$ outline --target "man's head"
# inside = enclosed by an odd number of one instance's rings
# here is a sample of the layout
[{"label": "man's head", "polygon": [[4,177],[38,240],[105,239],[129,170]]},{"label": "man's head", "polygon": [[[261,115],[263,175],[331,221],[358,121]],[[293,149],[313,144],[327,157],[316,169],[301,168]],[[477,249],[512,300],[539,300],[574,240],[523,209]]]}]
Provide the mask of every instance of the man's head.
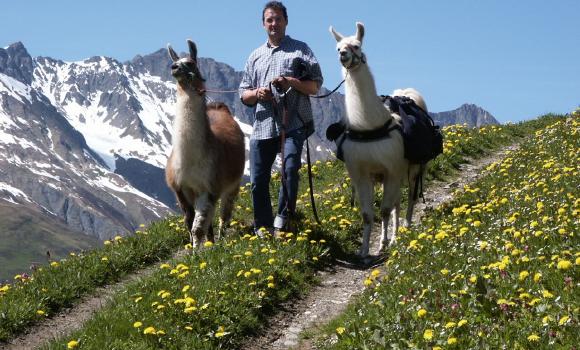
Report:
[{"label": "man's head", "polygon": [[279,45],[280,41],[285,37],[285,33],[288,22],[288,19],[286,7],[279,1],[269,1],[264,7],[262,19],[263,19],[263,25],[268,35],[269,40],[270,44]]}]

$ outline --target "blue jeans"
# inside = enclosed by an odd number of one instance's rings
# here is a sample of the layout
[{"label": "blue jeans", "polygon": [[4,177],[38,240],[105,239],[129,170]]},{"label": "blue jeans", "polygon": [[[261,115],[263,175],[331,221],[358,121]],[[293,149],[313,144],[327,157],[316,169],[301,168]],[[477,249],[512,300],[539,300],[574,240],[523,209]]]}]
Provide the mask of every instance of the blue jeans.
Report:
[{"label": "blue jeans", "polygon": [[[274,225],[271,200],[269,190],[272,168],[276,156],[280,151],[280,137],[262,140],[250,140],[250,157],[251,189],[254,212],[254,226],[256,229],[261,227],[272,228]],[[305,128],[301,128],[287,133],[284,147],[285,161],[286,192],[280,182],[276,227],[281,228],[286,224],[287,220],[294,212],[298,193],[299,175],[299,171],[301,164],[301,155],[304,143],[307,137],[307,132]]]}]

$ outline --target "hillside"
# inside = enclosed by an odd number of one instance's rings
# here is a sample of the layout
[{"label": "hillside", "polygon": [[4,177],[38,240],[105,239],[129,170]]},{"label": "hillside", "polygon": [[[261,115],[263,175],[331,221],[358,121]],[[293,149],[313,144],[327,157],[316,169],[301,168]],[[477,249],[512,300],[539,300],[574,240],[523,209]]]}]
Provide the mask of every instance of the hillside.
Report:
[{"label": "hillside", "polygon": [[[161,264],[153,275],[130,284],[105,308],[79,330],[52,343],[49,348],[61,348],[67,344],[78,342],[81,348],[99,348],[140,346],[144,348],[168,345],[184,348],[237,348],[244,337],[253,335],[256,329],[267,322],[272,311],[284,300],[290,300],[308,289],[314,271],[327,264],[335,264],[335,258],[352,261],[352,252],[358,248],[360,231],[359,214],[348,206],[348,178],[341,163],[326,162],[317,164],[314,170],[319,190],[318,202],[322,225],[313,224],[309,211],[306,192],[298,202],[303,218],[297,235],[287,234],[277,239],[264,239],[248,234],[248,190],[244,186],[230,235],[215,244],[208,244],[196,254],[181,256]],[[120,238],[88,254],[61,261],[35,276],[35,280],[19,282],[5,289],[0,299],[0,328],[0,335],[7,337],[23,324],[43,321],[44,315],[57,313],[59,304],[68,305],[79,290],[91,290],[92,281],[110,281],[106,275],[123,270],[125,262],[140,260],[139,256],[150,256],[169,239],[177,241],[186,237],[181,222],[172,219],[160,222],[126,239]],[[549,164],[547,177],[551,178],[562,172],[569,175],[557,177],[564,185],[577,178],[577,168],[569,166],[570,162],[577,163],[569,149],[576,147],[577,123],[571,119],[549,117],[524,124],[477,129],[449,128],[444,130],[448,136],[444,154],[435,160],[434,166],[441,171],[458,168],[467,157],[491,153],[516,139],[530,138],[523,150],[534,156],[527,148],[537,143],[537,137],[565,148],[556,159],[540,162],[540,167]],[[413,256],[411,234],[403,230],[396,245],[389,250],[390,262],[383,267],[389,276],[388,268],[422,267]],[[516,211],[520,204],[516,201],[502,200],[497,203],[489,193],[466,185],[464,191],[476,201],[492,201],[495,209],[505,204]],[[460,217],[450,212],[455,204],[433,211],[430,216],[438,217],[445,211],[445,223],[427,231],[429,235],[439,234],[429,246],[434,245],[445,236],[438,233]],[[571,345],[567,324],[576,322],[573,316],[549,315],[563,324],[560,340]],[[505,166],[494,165],[486,170],[506,179],[512,174],[503,169],[513,161],[513,154],[504,159]],[[443,264],[454,256],[453,251],[430,256],[425,262]],[[566,310],[573,310],[579,303],[568,290],[564,290]],[[375,287],[382,273],[369,270],[368,287]],[[471,219],[468,232],[483,230],[488,220],[477,223]],[[565,210],[577,216],[577,203],[572,196]],[[432,273],[414,276],[410,281],[425,283],[424,278],[439,277]],[[560,259],[568,261],[577,252],[564,248]],[[481,247],[477,237],[464,243],[469,249]],[[78,282],[77,271],[91,272],[91,278]],[[40,302],[22,304],[18,297],[30,293],[24,300],[36,300]],[[535,251],[534,239],[528,241],[528,251]],[[541,270],[542,276],[551,276],[555,271]],[[42,288],[47,290],[39,297],[34,293]],[[538,171],[537,180],[548,182]],[[511,334],[527,334],[515,328]],[[528,161],[513,169],[524,169]],[[538,268],[555,268],[541,263]],[[452,248],[458,240],[449,238]],[[553,233],[546,225],[542,232]],[[471,235],[464,232],[463,239],[470,239]],[[500,243],[485,247],[503,247]],[[497,251],[500,256],[505,254],[502,248]],[[562,133],[564,127],[573,133]],[[428,218],[427,225],[436,223]],[[15,314],[16,309],[27,311]],[[449,269],[454,274],[459,268]],[[551,194],[558,196],[559,190]],[[57,297],[67,295],[69,299]],[[562,141],[563,136],[571,138]]]},{"label": "hillside", "polygon": [[98,240],[71,230],[66,224],[50,215],[40,215],[36,210],[21,206],[17,208],[0,203],[0,250],[0,283],[12,280],[15,275],[25,272],[32,273],[29,267],[34,265],[39,266],[46,265],[49,261],[47,254],[49,251],[51,260],[59,260],[67,257],[70,251],[90,250],[98,246]]}]

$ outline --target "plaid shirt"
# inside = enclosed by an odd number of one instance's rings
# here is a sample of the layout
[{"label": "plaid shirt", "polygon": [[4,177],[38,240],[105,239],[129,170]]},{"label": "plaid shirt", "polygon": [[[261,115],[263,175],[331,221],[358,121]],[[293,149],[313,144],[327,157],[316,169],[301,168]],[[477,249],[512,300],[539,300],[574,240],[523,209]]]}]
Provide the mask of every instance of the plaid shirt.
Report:
[{"label": "plaid shirt", "polygon": [[[317,81],[321,87],[323,79],[318,61],[309,47],[305,43],[286,36],[278,47],[271,47],[267,42],[252,52],[247,61],[239,89],[240,98],[245,90],[261,87],[269,87],[269,83],[274,79],[280,76],[299,78],[305,76],[310,80]],[[275,104],[271,101],[258,101],[255,107],[252,138],[258,140],[274,138],[280,135],[282,127],[283,104],[276,89],[272,88],[275,99],[281,101]],[[288,123],[287,132],[297,129],[314,120],[310,101],[308,96],[292,88],[286,97],[288,108]]]}]

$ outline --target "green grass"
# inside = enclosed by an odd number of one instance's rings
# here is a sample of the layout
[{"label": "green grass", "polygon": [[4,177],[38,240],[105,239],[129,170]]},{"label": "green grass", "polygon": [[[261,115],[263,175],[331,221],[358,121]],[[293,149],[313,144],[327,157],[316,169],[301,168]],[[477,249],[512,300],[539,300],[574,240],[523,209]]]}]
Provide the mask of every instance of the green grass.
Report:
[{"label": "green grass", "polygon": [[66,258],[41,267],[29,277],[20,276],[13,285],[4,285],[0,291],[0,341],[5,341],[41,319],[54,314],[66,307],[71,307],[82,296],[93,292],[97,287],[116,282],[126,274],[148,265],[168,258],[189,239],[185,231],[169,221],[162,221],[152,225],[145,231],[138,231],[136,235],[125,238],[118,237],[112,241],[107,241],[105,246],[86,253],[74,254]]},{"label": "green grass", "polygon": [[[282,240],[266,241],[243,236],[251,231],[252,212],[247,186],[242,189],[229,237],[195,255],[171,262],[169,271],[163,270],[129,287],[115,298],[113,304],[101,312],[84,328],[69,338],[59,340],[50,346],[61,347],[72,339],[81,339],[81,348],[91,348],[92,344],[113,348],[144,348],[163,343],[166,348],[175,348],[170,339],[178,343],[185,339],[196,339],[200,347],[233,347],[257,328],[266,323],[266,318],[280,302],[293,297],[310,284],[314,269],[326,261],[320,254],[327,248],[333,257],[349,257],[357,250],[360,243],[360,222],[358,210],[349,206],[350,194],[349,180],[342,163],[318,162],[314,168],[317,203],[322,224],[316,224],[311,217],[307,184],[302,181],[297,213],[301,217],[299,231],[309,237],[299,240],[294,237]],[[81,256],[73,256],[53,267],[46,267],[34,274],[31,279],[19,281],[0,294],[0,340],[6,340],[43,318],[73,304],[81,296],[92,292],[98,286],[114,282],[125,274],[169,257],[188,240],[182,223],[171,218],[157,223],[134,236],[125,238]],[[468,157],[489,153],[517,137],[523,136],[555,118],[551,117],[529,123],[476,130],[465,129],[458,141],[446,146],[447,153],[440,156],[438,169],[448,174]],[[198,309],[209,301],[207,314],[184,314],[181,302],[175,303],[175,299],[184,299],[181,282],[191,285],[187,295],[196,300]],[[266,254],[261,252],[264,244],[272,244],[281,264],[264,264]],[[243,269],[242,276],[251,268],[259,269],[254,285],[244,285],[240,281],[250,281],[236,275]],[[162,293],[157,295],[162,290],[169,292],[172,304],[155,311]],[[180,264],[188,267],[182,281],[167,273]],[[155,327],[156,336],[142,334],[145,327]],[[275,288],[268,288],[265,279],[270,275],[274,277]],[[143,322],[143,328],[133,328],[133,322]],[[208,263],[205,269],[199,269],[201,261]],[[302,168],[303,181],[307,171]],[[252,251],[252,255],[246,256],[245,251]],[[465,146],[464,142],[479,146]],[[294,258],[301,262],[293,265]],[[258,299],[260,291],[266,293]],[[136,304],[137,297],[144,297]],[[161,329],[165,334],[156,334]]]},{"label": "green grass", "polygon": [[580,119],[576,116],[557,120],[524,143],[519,151],[511,154],[502,162],[492,164],[483,178],[458,192],[452,202],[437,209],[419,226],[403,231],[383,269],[374,271],[367,279],[368,290],[344,315],[330,323],[325,332],[339,338],[335,343],[330,336],[322,337],[321,344],[333,349],[430,348],[448,349],[497,348],[506,347],[512,349],[543,348],[572,349],[580,343],[578,328],[580,301],[577,285],[580,276],[579,227],[580,200],[578,196],[579,180]]}]

